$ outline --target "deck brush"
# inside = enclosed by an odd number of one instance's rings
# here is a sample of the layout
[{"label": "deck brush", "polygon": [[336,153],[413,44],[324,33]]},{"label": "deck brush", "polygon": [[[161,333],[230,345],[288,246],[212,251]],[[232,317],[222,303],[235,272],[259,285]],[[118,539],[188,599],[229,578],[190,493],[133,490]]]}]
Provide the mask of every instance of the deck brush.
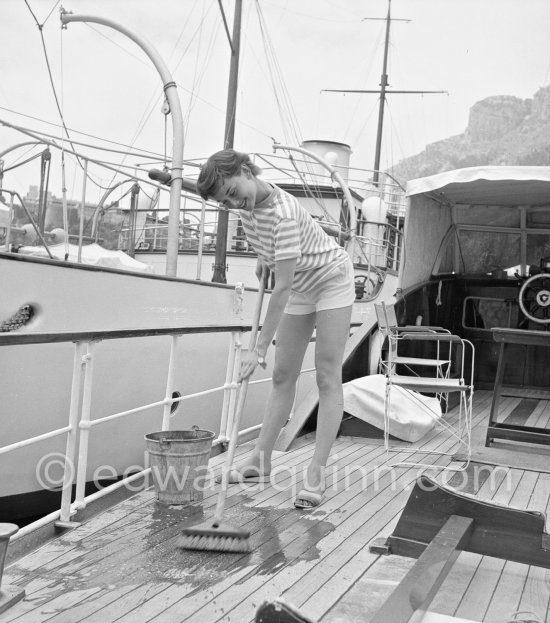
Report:
[{"label": "deck brush", "polygon": [[196,550],[246,553],[250,551],[249,532],[245,530],[236,528],[226,523],[217,523],[213,521],[208,521],[182,530],[177,542],[179,548]]},{"label": "deck brush", "polygon": [[[222,522],[229,481],[229,474],[231,470],[238,440],[239,425],[247,393],[249,378],[245,378],[241,383],[231,431],[226,460],[224,466],[215,514],[212,520],[183,529],[177,541],[177,548],[207,551],[228,552],[250,552],[249,532],[243,529],[239,529]],[[251,330],[249,348],[250,352],[255,349],[265,286],[265,274],[262,274]]]}]

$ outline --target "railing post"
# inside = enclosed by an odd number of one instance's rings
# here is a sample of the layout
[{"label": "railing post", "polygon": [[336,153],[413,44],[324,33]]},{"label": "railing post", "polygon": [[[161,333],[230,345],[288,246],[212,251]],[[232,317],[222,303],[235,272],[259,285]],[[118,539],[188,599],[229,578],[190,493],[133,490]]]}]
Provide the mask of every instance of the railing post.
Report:
[{"label": "railing post", "polygon": [[78,431],[78,420],[80,408],[80,392],[82,373],[82,369],[86,365],[82,355],[84,344],[76,341],[75,345],[72,380],[69,419],[70,430],[67,434],[61,508],[60,520],[55,524],[64,527],[75,526],[70,523],[71,513],[71,506],[72,486],[75,474],[75,456],[76,442]]},{"label": "railing post", "polygon": [[17,586],[1,586],[5,560],[10,538],[13,535],[18,532],[19,529],[17,525],[9,523],[0,523],[0,613],[2,613],[20,600],[25,596],[25,590]]},{"label": "railing post", "polygon": [[241,366],[242,344],[241,338],[243,333],[241,332],[235,334],[235,356],[231,380],[232,388],[230,394],[226,421],[224,429],[220,427],[220,436],[222,433],[228,442],[233,426],[234,419],[239,388],[238,379]]},{"label": "railing post", "polygon": [[14,196],[12,192],[10,195],[10,203],[9,208],[7,228],[6,232],[5,251],[8,252],[10,251],[11,226],[11,224],[13,217]]},{"label": "railing post", "polygon": [[73,507],[77,510],[85,508],[86,504],[84,500],[85,496],[85,490],[90,427],[91,399],[91,395],[93,376],[94,353],[96,342],[89,342],[87,345],[87,352],[82,359],[85,365],[82,401],[82,412],[79,426],[80,430],[80,436],[77,477],[75,502]]},{"label": "railing post", "polygon": [[82,257],[83,235],[84,230],[85,208],[86,186],[87,179],[88,175],[88,160],[84,158],[83,178],[82,197],[82,201],[81,205],[79,226],[78,249],[78,263],[82,263]]},{"label": "railing post", "polygon": [[202,199],[201,215],[199,227],[199,238],[198,243],[197,262],[197,266],[196,279],[199,280],[201,279],[202,269],[202,264],[204,241],[204,229],[205,223],[206,205],[206,201]]},{"label": "railing post", "polygon": [[167,377],[165,396],[165,402],[163,412],[162,430],[170,430],[170,422],[172,402],[172,394],[174,385],[175,367],[175,360],[179,338],[182,336],[174,335],[171,338],[171,345]]},{"label": "railing post", "polygon": [[237,381],[240,365],[240,351],[242,346],[239,332],[232,332],[225,379],[222,412],[219,433],[219,439],[223,442],[229,442],[227,420],[232,420],[232,416],[234,409],[237,386]]}]

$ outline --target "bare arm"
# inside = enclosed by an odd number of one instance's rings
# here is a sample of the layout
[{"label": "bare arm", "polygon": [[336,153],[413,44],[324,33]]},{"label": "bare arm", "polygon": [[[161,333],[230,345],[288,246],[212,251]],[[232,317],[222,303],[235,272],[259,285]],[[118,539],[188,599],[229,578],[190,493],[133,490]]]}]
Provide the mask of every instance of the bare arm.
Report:
[{"label": "bare arm", "polygon": [[269,346],[275,334],[288,300],[293,282],[297,259],[293,258],[276,262],[275,267],[275,286],[272,292],[265,317],[262,329],[256,343],[256,352],[248,353],[242,358],[241,375],[241,379],[250,376],[258,363],[257,358],[258,354],[264,357],[267,352]]}]

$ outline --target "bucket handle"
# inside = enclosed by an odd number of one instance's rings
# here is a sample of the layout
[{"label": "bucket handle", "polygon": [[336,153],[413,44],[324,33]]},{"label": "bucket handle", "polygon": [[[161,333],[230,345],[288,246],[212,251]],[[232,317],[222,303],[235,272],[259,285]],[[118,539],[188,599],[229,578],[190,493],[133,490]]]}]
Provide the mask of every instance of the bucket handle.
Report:
[{"label": "bucket handle", "polygon": [[159,440],[159,445],[161,449],[169,449],[171,446],[171,441],[165,437],[161,437]]},{"label": "bucket handle", "polygon": [[[169,449],[171,446],[171,440],[165,437],[161,437],[159,440],[159,444],[162,450],[163,449]],[[193,430],[195,439],[197,439],[198,435],[198,431],[200,430],[199,426],[195,425],[191,426],[192,430]]]}]

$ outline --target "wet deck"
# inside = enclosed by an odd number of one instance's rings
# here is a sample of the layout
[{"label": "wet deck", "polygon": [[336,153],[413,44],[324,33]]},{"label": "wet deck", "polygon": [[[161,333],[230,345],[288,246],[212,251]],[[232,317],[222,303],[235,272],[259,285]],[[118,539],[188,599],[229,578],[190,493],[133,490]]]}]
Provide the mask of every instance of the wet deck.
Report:
[{"label": "wet deck", "polygon": [[[442,466],[450,463],[450,456],[385,452],[381,440],[338,438],[328,471],[327,498],[321,507],[313,511],[295,511],[292,502],[313,451],[312,437],[300,438],[291,451],[277,454],[275,484],[233,485],[230,489],[225,517],[231,524],[251,530],[251,554],[219,554],[181,550],[175,544],[181,528],[212,516],[216,500],[216,490],[206,491],[203,503],[183,508],[162,506],[155,502],[153,489],[141,492],[13,563],[6,569],[3,583],[24,586],[27,597],[0,617],[0,623],[99,621],[103,622],[252,622],[257,608],[264,600],[281,597],[299,608],[312,620],[328,623],[367,621],[415,561],[395,556],[381,557],[369,552],[368,544],[377,536],[387,536],[398,519],[420,468],[385,469],[389,462],[415,460]],[[436,612],[479,621],[503,622],[519,610],[532,610],[546,621],[550,598],[547,570],[463,552],[431,605]],[[467,471],[450,477],[449,484],[483,499],[547,512],[550,489],[549,469],[502,469],[492,465],[479,472],[479,464],[471,463]],[[506,399],[502,406],[502,418],[517,417],[520,410],[540,427],[550,414],[547,404],[536,404],[528,414],[519,399]],[[475,397],[474,426],[478,439],[484,436],[491,396],[490,392],[478,392]],[[433,451],[454,451],[453,441],[446,432],[434,431],[417,444],[419,449]],[[537,448],[533,459],[542,465],[546,448]],[[239,454],[244,457],[251,445],[240,446]],[[210,462],[218,470],[224,455]]]}]

